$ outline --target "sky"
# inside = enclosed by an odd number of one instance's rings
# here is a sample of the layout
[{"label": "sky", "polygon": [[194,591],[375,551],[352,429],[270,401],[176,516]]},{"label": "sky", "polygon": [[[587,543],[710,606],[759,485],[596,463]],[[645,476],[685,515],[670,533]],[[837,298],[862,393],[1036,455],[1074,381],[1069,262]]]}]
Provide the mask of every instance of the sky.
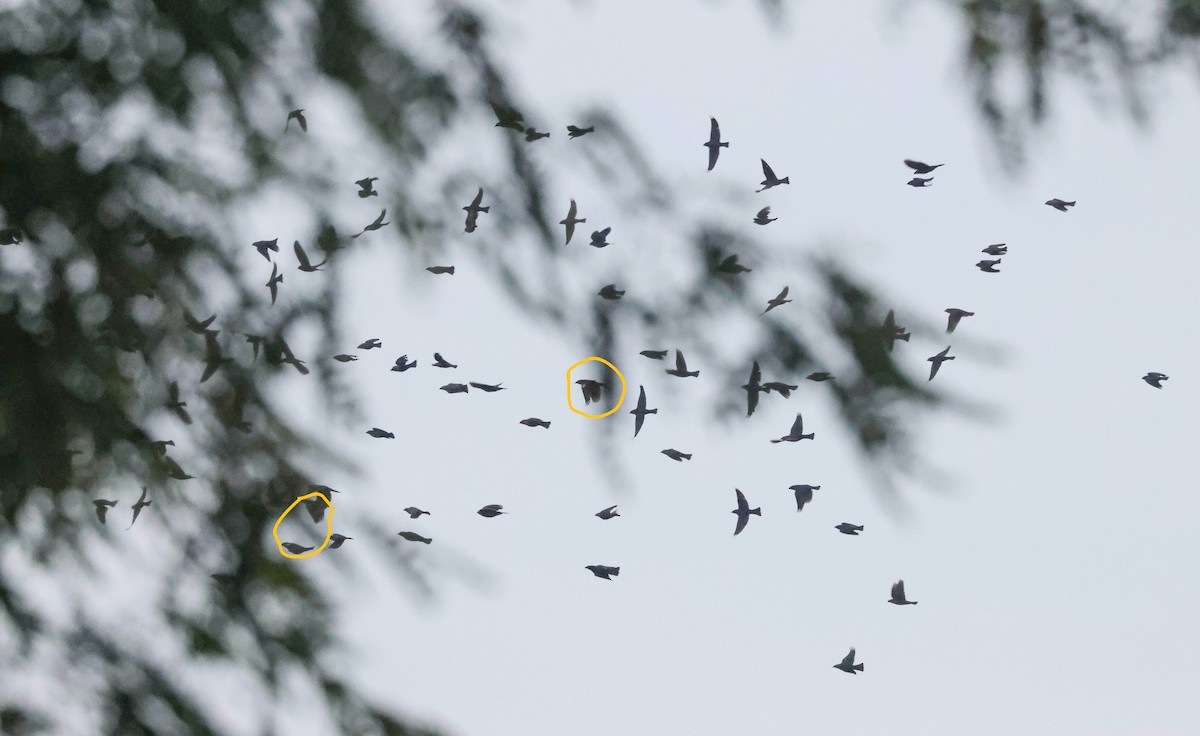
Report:
[{"label": "sky", "polygon": [[[303,561],[338,603],[339,668],[377,699],[418,722],[461,736],[777,733],[1183,736],[1198,723],[1200,501],[1194,492],[1197,385],[1188,372],[1200,356],[1194,339],[1197,208],[1200,100],[1194,78],[1172,72],[1149,88],[1154,118],[1144,130],[1070,85],[1052,84],[1052,122],[1031,141],[1029,164],[1015,177],[1004,171],[971,103],[956,20],[941,4],[800,3],[776,24],[749,2],[489,2],[478,4],[494,24],[493,47],[550,139],[535,144],[551,179],[551,208],[576,197],[589,223],[574,236],[581,285],[603,286],[604,259],[644,265],[637,289],[671,277],[671,261],[656,257],[661,232],[686,231],[688,222],[619,221],[615,193],[583,178],[579,148],[606,134],[567,142],[564,128],[592,105],[613,112],[642,146],[686,218],[715,218],[790,255],[830,254],[881,291],[914,335],[894,355],[920,381],[927,375],[927,357],[953,346],[933,388],[987,410],[977,416],[951,410],[919,417],[915,447],[928,471],[900,479],[897,499],[884,498],[821,384],[803,381],[790,400],[765,395],[753,417],[714,423],[707,402],[736,388],[701,377],[676,379],[636,350],[690,348],[687,344],[648,345],[611,357],[630,387],[624,407],[606,420],[577,417],[565,405],[564,372],[589,355],[581,340],[530,319],[511,304],[472,251],[474,239],[496,237],[485,214],[476,233],[455,235],[439,255],[411,257],[393,230],[369,234],[337,270],[347,285],[345,352],[372,336],[384,345],[341,369],[365,398],[363,427],[328,422],[311,391],[294,378],[283,389],[301,426],[358,461],[362,474],[313,470],[339,493],[333,529],[349,536],[372,523],[425,534],[431,546],[396,543],[434,583],[432,598],[397,583],[375,543],[358,540]],[[824,304],[799,266],[745,274],[762,306],[787,283],[795,301],[766,315],[813,333]],[[333,732],[309,704],[266,715],[234,679],[224,680],[221,714],[232,734],[266,717],[291,736]],[[481,122],[454,130],[430,158],[434,168],[484,161],[501,131]],[[421,39],[430,16],[377,2],[372,11],[401,38]],[[927,190],[907,188],[906,157],[944,164]],[[630,409],[642,384],[657,413],[634,439]],[[705,172],[709,116],[730,143],[713,172]],[[981,247],[1002,241],[1010,247],[996,275],[976,270]],[[246,225],[247,243],[285,217],[303,221],[301,212],[265,211]],[[619,423],[617,464],[595,452],[603,421]],[[446,395],[438,386],[466,381],[504,382],[505,392]],[[736,487],[763,512],[733,537]],[[760,156],[792,184],[757,195]],[[815,441],[773,445],[798,412]],[[592,225],[612,225],[611,247],[595,252],[585,246]],[[853,645],[866,670],[855,677],[832,669]],[[943,333],[947,307],[974,311],[950,337]],[[822,486],[800,514],[788,485]],[[583,568],[594,563],[621,567],[619,578],[605,582]],[[885,602],[898,578],[917,607]],[[1065,215],[1041,204],[1052,196],[1079,202]],[[420,362],[413,372],[388,371],[401,352]],[[779,220],[762,229],[749,221],[766,204]],[[1161,392],[1139,380],[1149,370],[1170,375]],[[659,453],[668,447],[690,452],[693,460],[677,464]],[[500,502],[509,514],[485,520],[475,510]],[[366,223],[378,213],[367,202],[347,214]],[[552,421],[549,431],[517,424],[530,415]],[[834,531],[841,521],[865,526],[857,538]],[[322,105],[307,103],[310,127],[319,131]],[[395,432],[395,441],[365,437],[372,425]],[[622,516],[603,522],[592,514],[614,503]],[[433,512],[414,522],[401,510],[411,504]],[[461,367],[431,369],[434,350]],[[425,273],[434,264],[457,266],[453,277]],[[448,196],[464,205],[482,181]],[[358,556],[352,566],[330,564],[330,554]]]}]

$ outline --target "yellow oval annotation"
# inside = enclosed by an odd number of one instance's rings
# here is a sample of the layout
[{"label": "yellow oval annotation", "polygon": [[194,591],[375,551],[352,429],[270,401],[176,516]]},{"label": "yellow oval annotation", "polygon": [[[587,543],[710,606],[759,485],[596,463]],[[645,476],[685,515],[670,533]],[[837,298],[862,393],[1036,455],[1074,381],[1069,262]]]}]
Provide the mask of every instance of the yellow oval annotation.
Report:
[{"label": "yellow oval annotation", "polygon": [[[567,399],[569,408],[575,413],[588,418],[597,419],[607,417],[616,412],[623,403],[626,393],[626,381],[621,372],[610,362],[597,356],[593,356],[584,359],[574,364],[567,370],[566,375]],[[572,400],[572,386],[571,375],[572,371],[582,365],[592,361],[598,361],[609,367],[619,378],[621,385],[621,392],[618,402],[612,409],[602,414],[589,414],[575,407]]]},{"label": "yellow oval annotation", "polygon": [[[285,557],[292,559],[301,559],[317,555],[325,549],[329,542],[332,535],[332,517],[335,511],[334,506],[324,494],[319,492],[313,492],[297,498],[283,513],[275,523],[272,531],[280,553]],[[283,548],[278,532],[278,528],[283,520],[300,502],[315,496],[319,497],[329,506],[329,512],[326,516],[327,530],[324,541],[318,548],[302,554],[292,554]]]}]

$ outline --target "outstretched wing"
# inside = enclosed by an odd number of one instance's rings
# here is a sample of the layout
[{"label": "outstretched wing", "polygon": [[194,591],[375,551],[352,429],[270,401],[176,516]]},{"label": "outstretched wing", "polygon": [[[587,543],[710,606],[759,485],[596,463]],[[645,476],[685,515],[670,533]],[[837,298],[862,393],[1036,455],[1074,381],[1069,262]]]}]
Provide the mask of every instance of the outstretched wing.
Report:
[{"label": "outstretched wing", "polygon": [[841,661],[844,666],[853,666],[855,657],[855,650],[852,646],[849,651],[848,655]]},{"label": "outstretched wing", "polygon": [[891,594],[892,598],[898,601],[905,601],[904,581],[900,580],[893,585],[891,589]]},{"label": "outstretched wing", "polygon": [[676,370],[682,373],[687,372],[687,368],[685,359],[681,351],[677,350],[676,353]]},{"label": "outstretched wing", "polygon": [[798,413],[790,431],[790,435],[794,437],[798,437],[803,434],[803,424],[802,415]]},{"label": "outstretched wing", "polygon": [[926,164],[922,162],[917,161],[909,159],[905,159],[903,162],[915,172],[926,168]]},{"label": "outstretched wing", "polygon": [[765,179],[769,181],[775,181],[776,177],[773,171],[770,167],[765,160],[760,159]]},{"label": "outstretched wing", "polygon": [[298,241],[294,241],[294,250],[302,268],[307,269],[311,267],[310,261],[301,245]]}]

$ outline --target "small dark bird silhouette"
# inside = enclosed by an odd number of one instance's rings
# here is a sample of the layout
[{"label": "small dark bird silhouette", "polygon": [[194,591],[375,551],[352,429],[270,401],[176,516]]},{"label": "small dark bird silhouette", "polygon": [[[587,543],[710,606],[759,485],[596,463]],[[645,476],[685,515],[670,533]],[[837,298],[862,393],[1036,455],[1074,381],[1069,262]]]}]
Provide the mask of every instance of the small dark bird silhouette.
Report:
[{"label": "small dark bird silhouette", "polygon": [[529,127],[525,132],[525,138],[526,142],[532,142],[542,138],[548,138],[551,134],[548,132],[543,132],[539,133],[535,128]]},{"label": "small dark bird silhouette", "polygon": [[448,363],[440,354],[435,352],[433,366],[441,368],[457,368],[459,365]]},{"label": "small dark bird silhouette", "polygon": [[581,128],[574,125],[568,125],[567,128],[570,139],[574,139],[595,131],[594,125],[586,128]]},{"label": "small dark bird silhouette", "polygon": [[827,372],[819,371],[809,374],[805,379],[810,380],[817,382],[821,382],[834,379],[834,376]]},{"label": "small dark bird silhouette", "polygon": [[863,531],[864,527],[861,525],[855,525],[848,523],[841,523],[834,528],[843,534],[857,536],[859,531]]},{"label": "small dark bird silhouette", "polygon": [[686,361],[681,351],[676,350],[676,367],[673,369],[666,369],[665,372],[676,377],[699,377],[699,371],[688,371]]},{"label": "small dark bird silhouette", "polygon": [[428,271],[435,274],[444,274],[453,275],[455,272],[455,266],[433,266],[425,269]]},{"label": "small dark bird silhouette", "polygon": [[933,177],[925,178],[915,177],[906,183],[910,186],[916,188],[927,188],[933,180]]},{"label": "small dark bird silhouette", "polygon": [[569,244],[577,224],[586,223],[586,219],[577,219],[577,205],[575,200],[571,199],[568,213],[565,219],[558,222],[565,226],[566,238],[565,244]]},{"label": "small dark bird silhouette", "polygon": [[814,439],[815,433],[803,434],[803,423],[801,414],[798,413],[789,433],[781,438],[771,440],[771,443],[792,442],[796,442],[805,439]]},{"label": "small dark bird silhouette", "polygon": [[493,102],[491,105],[499,121],[493,127],[505,127],[522,133],[525,129],[523,117],[518,111],[513,108],[504,106]]},{"label": "small dark bird silhouette", "polygon": [[893,350],[895,340],[902,340],[908,342],[910,335],[903,328],[896,325],[894,310],[890,309],[880,330],[886,347],[889,353]]},{"label": "small dark bird silhouette", "polygon": [[190,331],[196,334],[205,334],[209,331],[208,328],[213,322],[216,316],[215,314],[202,321],[193,316],[188,310],[184,309],[183,312],[184,320]]},{"label": "small dark bird silhouette", "polygon": [[184,480],[193,479],[194,477],[182,470],[182,469],[175,460],[166,456],[162,456],[161,463],[165,472],[170,478],[178,480]]},{"label": "small dark bird silhouette", "polygon": [[308,547],[289,542],[281,543],[285,550],[293,555],[298,555],[313,550],[313,547]]},{"label": "small dark bird silhouette", "polygon": [[920,175],[931,173],[937,168],[945,165],[943,164],[931,165],[918,161],[905,158],[904,163],[914,171],[912,173]]},{"label": "small dark bird silhouette", "polygon": [[887,602],[897,605],[917,605],[918,601],[910,601],[906,599],[903,580],[899,580],[891,587],[891,597]]},{"label": "small dark bird silhouette", "polygon": [[771,168],[765,160],[760,159],[762,166],[763,173],[765,178],[761,183],[763,188],[756,192],[761,192],[779,185],[786,184],[790,184],[789,177],[785,177],[781,179],[776,176]]},{"label": "small dark bird silhouette", "polygon": [[650,350],[643,350],[639,354],[653,360],[663,360],[669,351],[667,350],[658,351]]},{"label": "small dark bird silhouette", "polygon": [[504,505],[498,504],[490,504],[483,507],[477,511],[478,514],[486,518],[493,518],[508,512],[502,511]]},{"label": "small dark bird silhouette", "polygon": [[718,265],[717,270],[723,273],[734,274],[745,273],[753,270],[746,267],[739,263],[737,254],[732,254],[723,260]]},{"label": "small dark bird silhouette", "polygon": [[106,514],[109,509],[117,504],[117,501],[113,501],[102,499],[93,500],[96,514],[101,524],[106,524]]},{"label": "small dark bird silhouette", "polygon": [[763,391],[761,384],[761,371],[758,361],[753,361],[752,368],[747,384],[741,386],[747,393],[747,417],[751,416],[755,410],[757,406],[759,398],[759,393]]},{"label": "small dark bird silhouette", "polygon": [[378,428],[373,428],[365,433],[375,438],[386,438],[393,439],[395,438],[394,434],[385,430]]},{"label": "small dark bird silhouette", "polygon": [[682,462],[684,460],[689,460],[692,458],[692,454],[684,453],[674,449],[668,449],[661,451],[661,453],[678,462]]},{"label": "small dark bird silhouette", "polygon": [[629,412],[635,416],[635,438],[643,425],[644,419],[647,414],[658,414],[658,409],[646,409],[647,401],[644,386],[640,386],[640,392],[637,407]]},{"label": "small dark bird silhouette", "polygon": [[611,244],[606,239],[612,229],[610,226],[602,230],[594,231],[591,235],[590,245],[597,248],[603,248]]},{"label": "small dark bird silhouette", "polygon": [[1045,201],[1045,204],[1054,208],[1062,212],[1067,212],[1067,207],[1072,207],[1076,205],[1076,201],[1066,201],[1056,198]]},{"label": "small dark bird silhouette", "polygon": [[345,541],[354,539],[338,533],[333,533],[330,537],[329,549],[339,549]]},{"label": "small dark bird silhouette", "polygon": [[127,529],[131,528],[136,521],[142,510],[144,508],[151,505],[151,501],[147,500],[148,491],[147,487],[143,487],[141,495],[138,501],[133,505],[132,510],[133,511],[131,523]]},{"label": "small dark bird silhouette", "polygon": [[278,273],[278,263],[273,263],[272,275],[266,285],[270,292],[271,296],[271,304],[274,305],[277,297],[278,285],[283,282],[283,276]]},{"label": "small dark bird silhouette", "polygon": [[603,384],[597,381],[588,379],[578,379],[575,383],[580,386],[583,397],[586,405],[600,401],[603,387]]},{"label": "small dark bird silhouette", "polygon": [[418,361],[414,360],[410,363],[407,362],[407,355],[402,355],[395,361],[395,365],[391,369],[392,371],[403,372],[416,367]]},{"label": "small dark bird silhouette", "polygon": [[756,224],[761,225],[765,225],[775,221],[779,218],[769,218],[770,210],[769,206],[761,209],[757,214],[753,221]]},{"label": "small dark bird silhouette", "polygon": [[504,390],[500,384],[491,385],[472,381],[469,385],[485,392],[495,392]]},{"label": "small dark bird silhouette", "polygon": [[479,213],[488,213],[490,210],[490,206],[480,206],[483,195],[483,189],[480,187],[473,201],[462,209],[467,212],[465,223],[465,232],[469,233],[474,232],[477,226],[477,218]]},{"label": "small dark bird silhouette", "polygon": [[728,148],[730,143],[720,141],[720,131],[718,123],[715,118],[710,118],[710,137],[708,141],[702,145],[708,148],[708,171],[712,170],[717,162],[720,148]]},{"label": "small dark bird silhouette", "polygon": [[761,517],[761,508],[750,509],[747,501],[743,493],[739,490],[735,489],[737,500],[737,508],[731,512],[737,515],[737,520],[734,534],[735,536],[741,533],[748,522],[750,515],[757,515]]},{"label": "small dark bird silhouette", "polygon": [[409,541],[423,543],[429,545],[432,541],[432,539],[410,531],[398,532],[398,535],[402,537],[402,538]]},{"label": "small dark bird silhouette", "polygon": [[381,340],[377,338],[371,338],[358,345],[357,348],[361,350],[367,350],[381,348],[382,346]]},{"label": "small dark bird silhouette", "polygon": [[1007,252],[1007,246],[1004,244],[992,244],[981,250],[983,253],[995,256],[1005,255]]},{"label": "small dark bird silhouette", "polygon": [[802,510],[804,506],[813,500],[813,491],[822,488],[819,486],[810,485],[804,484],[788,486],[794,491],[798,513]]},{"label": "small dark bird silhouette", "polygon": [[465,393],[469,392],[469,388],[466,384],[456,383],[449,383],[439,388],[449,394],[461,393]]},{"label": "small dark bird silhouette", "polygon": [[280,363],[291,365],[297,369],[297,371],[303,375],[307,375],[309,371],[304,362],[296,357],[285,340],[281,336],[277,336],[275,343],[280,353]]},{"label": "small dark bird silhouette", "polygon": [[265,338],[261,336],[244,333],[242,333],[246,339],[247,343],[251,344],[253,351],[253,356],[252,361],[256,361],[259,354],[259,350]]},{"label": "small dark bird silhouette", "polygon": [[623,290],[618,290],[615,284],[608,284],[601,289],[598,293],[598,295],[607,300],[617,300],[624,296],[626,292]]},{"label": "small dark bird silhouette", "polygon": [[252,245],[264,258],[270,261],[271,259],[268,251],[279,252],[278,242],[278,238],[271,240],[256,241]]},{"label": "small dark bird silhouette", "polygon": [[781,395],[786,399],[790,398],[790,392],[797,389],[799,385],[792,385],[777,381],[767,382],[762,384],[762,392],[769,393],[773,391]]},{"label": "small dark bird silhouette", "polygon": [[294,252],[300,264],[298,268],[303,272],[316,272],[321,270],[321,267],[327,263],[327,259],[315,265],[311,263],[304,249],[298,241],[294,241]]},{"label": "small dark bird silhouette", "polygon": [[175,413],[178,418],[186,424],[190,425],[193,421],[189,413],[186,409],[187,403],[180,400],[180,394],[177,382],[172,380],[168,391],[169,395],[166,407]]},{"label": "small dark bird silhouette", "polygon": [[848,655],[839,663],[833,666],[833,667],[854,675],[858,672],[864,671],[864,666],[862,663],[856,664],[854,662],[856,652],[854,648],[850,648]]},{"label": "small dark bird silhouette", "polygon": [[380,229],[384,226],[390,224],[390,222],[383,222],[386,215],[386,209],[384,209],[378,217],[371,223],[365,226],[362,232],[361,232],[350,237],[356,238],[369,231],[375,231]]},{"label": "small dark bird silhouette", "polygon": [[522,419],[519,423],[529,427],[539,427],[550,428],[551,422],[534,417]]},{"label": "small dark bird silhouette", "polygon": [[403,509],[406,513],[408,513],[411,519],[416,519],[423,515],[431,515],[430,512],[426,511],[414,506],[410,506]]},{"label": "small dark bird silhouette", "polygon": [[948,347],[939,353],[927,359],[932,364],[929,379],[931,381],[940,369],[940,365],[945,361],[955,359],[955,356],[949,356],[950,345]]},{"label": "small dark bird silhouette", "polygon": [[219,344],[217,343],[215,331],[207,331],[205,334],[206,343],[205,362],[205,369],[199,382],[204,383],[220,368],[224,365],[232,362],[232,359],[223,357],[221,351]]},{"label": "small dark bird silhouette", "polygon": [[1001,259],[989,260],[984,259],[978,262],[976,266],[982,271],[990,273],[999,273],[1000,271],[994,267],[1001,263]]},{"label": "small dark bird silhouette", "polygon": [[955,308],[949,308],[944,310],[949,316],[946,332],[952,334],[963,317],[974,316],[975,313]]},{"label": "small dark bird silhouette", "polygon": [[619,575],[620,568],[602,565],[589,565],[584,568],[591,571],[596,577],[608,580],[610,580],[614,577]]},{"label": "small dark bird silhouette", "polygon": [[1170,379],[1167,375],[1157,372],[1149,372],[1141,379],[1153,387],[1160,389],[1162,388],[1161,382]]},{"label": "small dark bird silhouette", "polygon": [[785,286],[777,296],[768,300],[768,305],[762,314],[765,314],[775,308],[791,302],[792,300],[786,298],[789,292],[789,287]]},{"label": "small dark bird silhouette", "polygon": [[608,507],[595,514],[595,516],[603,520],[608,520],[615,517],[619,517],[621,515],[616,511],[617,505]]},{"label": "small dark bird silhouette", "polygon": [[353,362],[359,360],[358,356],[353,355],[349,354],[338,354],[334,356],[333,355],[333,359],[343,363]]},{"label": "small dark bird silhouette", "polygon": [[360,187],[360,191],[357,193],[360,198],[366,198],[372,196],[378,196],[378,192],[373,189],[373,182],[378,180],[378,177],[368,177],[355,181],[356,185]]},{"label": "small dark bird silhouette", "polygon": [[303,132],[307,132],[307,124],[306,119],[303,114],[303,109],[296,109],[289,112],[285,124],[285,133],[286,133],[292,119],[296,119],[300,127]]}]

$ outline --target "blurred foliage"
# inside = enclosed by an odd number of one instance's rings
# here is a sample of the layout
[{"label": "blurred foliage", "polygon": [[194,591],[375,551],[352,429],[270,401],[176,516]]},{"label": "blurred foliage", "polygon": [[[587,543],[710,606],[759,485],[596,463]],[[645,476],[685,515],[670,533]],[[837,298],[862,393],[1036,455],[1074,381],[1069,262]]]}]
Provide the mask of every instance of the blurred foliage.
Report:
[{"label": "blurred foliage", "polygon": [[[0,669],[0,732],[17,735],[52,728],[61,711],[28,703],[11,688],[50,667],[105,734],[221,733],[210,703],[137,637],[121,636],[92,617],[85,592],[59,585],[72,617],[66,624],[28,596],[31,585],[96,573],[95,551],[114,545],[92,513],[93,498],[125,498],[148,484],[177,555],[158,558],[166,585],[147,605],[188,664],[214,663],[253,677],[268,703],[285,703],[284,677],[302,680],[343,734],[424,734],[369,700],[328,663],[332,636],[307,622],[328,619],[332,603],[298,568],[261,543],[279,512],[315,482],[302,468],[338,461],[285,421],[271,387],[294,380],[316,381],[334,416],[354,416],[356,401],[327,361],[303,357],[337,353],[339,281],[318,274],[271,309],[259,275],[245,266],[257,257],[240,228],[240,201],[280,190],[312,217],[300,237],[314,262],[328,258],[331,272],[355,242],[337,224],[348,179],[336,164],[340,152],[306,149],[306,134],[283,122],[312,89],[340,97],[390,181],[387,214],[414,252],[438,248],[462,215],[429,218],[405,183],[421,173],[431,148],[459,121],[486,127],[504,151],[503,187],[488,187],[499,237],[484,240],[479,252],[509,296],[530,315],[604,356],[652,345],[696,345],[696,357],[731,386],[723,417],[742,411],[735,397],[754,358],[773,379],[791,379],[837,364],[838,379],[824,384],[864,454],[882,468],[903,468],[913,453],[900,408],[939,402],[896,368],[878,336],[886,305],[834,263],[809,264],[829,298],[826,329],[843,354],[818,356],[795,324],[755,319],[763,305],[748,303],[740,276],[718,266],[733,252],[750,268],[767,270],[780,262],[749,239],[703,223],[680,245],[679,287],[607,302],[568,289],[570,271],[547,205],[546,182],[520,135],[491,127],[491,104],[519,108],[490,49],[484,17],[448,0],[436,5],[442,34],[424,39],[442,61],[435,63],[380,31],[370,3],[240,0],[40,0],[8,3],[0,11],[0,613]],[[1200,4],[1187,0],[1168,2],[1157,38],[1135,43],[1121,23],[1072,0],[961,0],[951,4],[965,19],[966,54],[980,112],[1015,161],[1027,128],[1047,119],[1050,77],[1060,71],[1099,85],[1098,68],[1106,64],[1135,116],[1146,113],[1137,82],[1145,71],[1192,51],[1200,28]],[[579,115],[600,130],[584,153],[597,180],[628,195],[629,216],[669,216],[674,205],[617,119],[597,110]],[[757,345],[751,352],[728,356],[708,339],[717,320],[738,320]],[[999,79],[1013,65],[1024,71],[1023,102],[1004,102]],[[174,381],[193,421],[184,424],[166,405]],[[396,554],[397,579],[428,587]],[[461,172],[441,178],[477,182],[495,173]],[[762,0],[767,13],[785,12],[780,0]],[[219,366],[209,381],[200,382],[206,361]],[[247,728],[274,734],[268,721]],[[203,606],[184,593],[202,590]]]}]

